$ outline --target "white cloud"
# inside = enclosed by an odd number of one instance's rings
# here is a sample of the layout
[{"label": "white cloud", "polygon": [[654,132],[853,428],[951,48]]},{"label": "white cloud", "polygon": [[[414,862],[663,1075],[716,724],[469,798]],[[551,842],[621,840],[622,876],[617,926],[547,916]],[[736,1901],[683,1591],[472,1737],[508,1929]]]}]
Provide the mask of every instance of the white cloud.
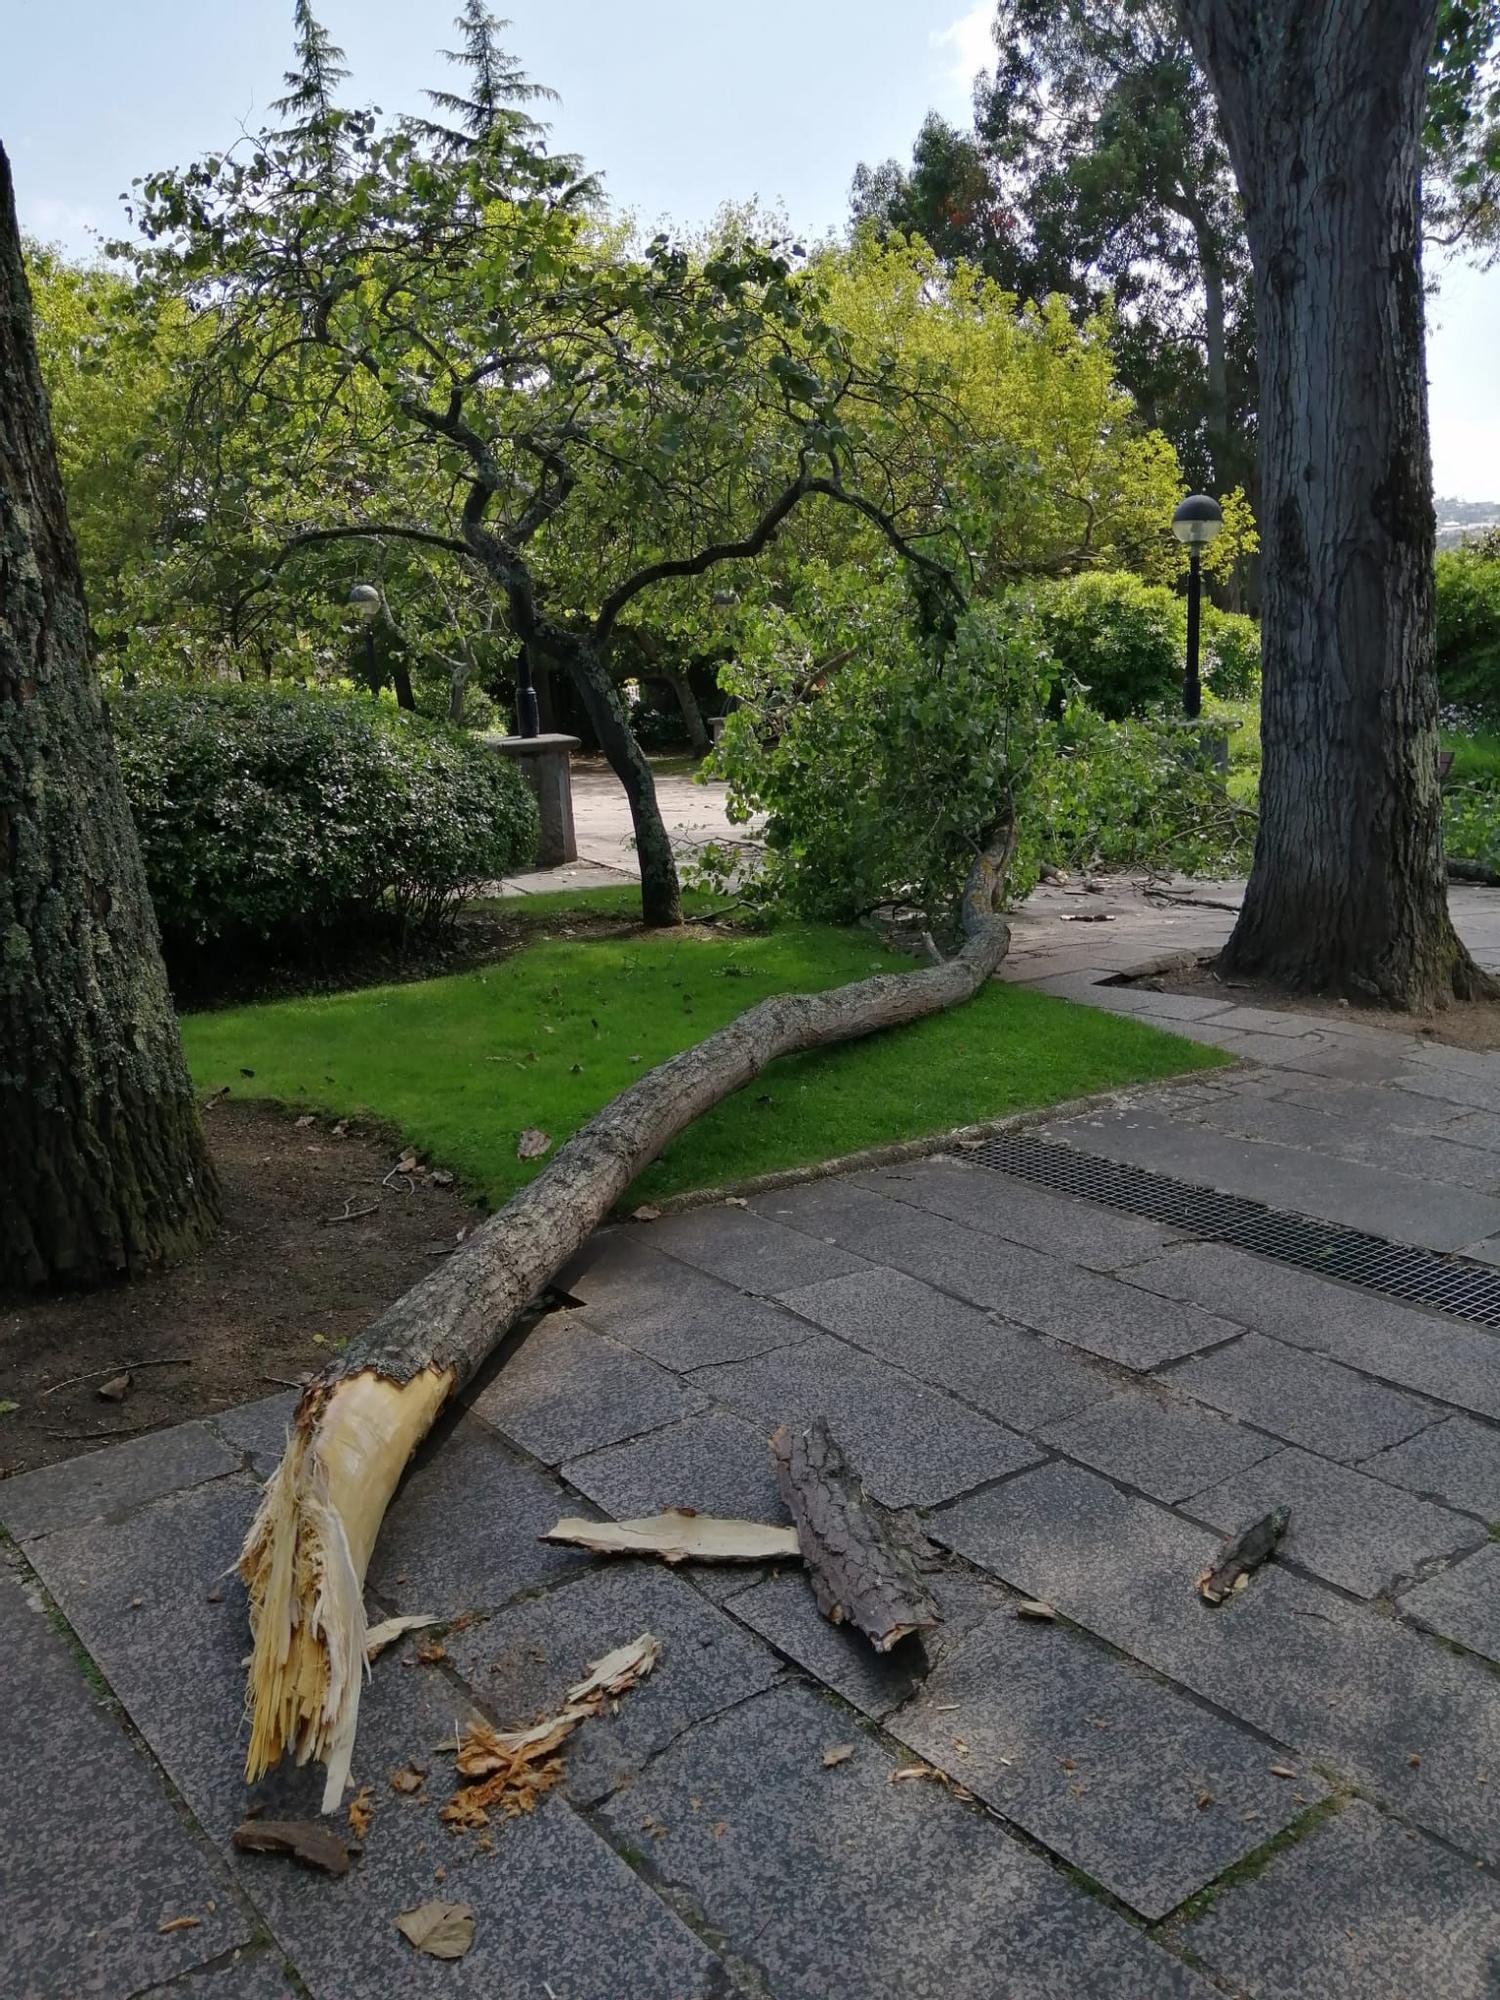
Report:
[{"label": "white cloud", "polygon": [[18,202],[19,217],[23,231],[43,243],[57,244],[72,255],[88,255],[96,251],[103,220],[96,209],[91,206],[49,196],[37,196]]},{"label": "white cloud", "polygon": [[946,57],[948,84],[967,106],[975,74],[990,67],[995,59],[992,29],[994,18],[994,0],[981,1],[943,30],[933,31],[930,38],[932,46]]}]

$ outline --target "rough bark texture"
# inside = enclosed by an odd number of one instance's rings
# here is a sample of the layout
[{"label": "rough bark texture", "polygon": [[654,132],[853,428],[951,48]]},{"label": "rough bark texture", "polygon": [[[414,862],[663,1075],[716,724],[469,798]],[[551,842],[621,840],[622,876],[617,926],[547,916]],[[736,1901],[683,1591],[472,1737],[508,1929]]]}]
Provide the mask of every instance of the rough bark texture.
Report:
[{"label": "rough bark texture", "polygon": [[779,1058],[918,1020],[968,1000],[998,968],[1010,943],[1009,925],[993,912],[1002,888],[1009,849],[982,857],[972,872],[965,907],[966,946],[953,958],[923,970],[878,975],[819,993],[779,995],[762,1002],[700,1042],[653,1069],[613,1100],[571,1138],[541,1173],[353,1343],[320,1381],[328,1384],[368,1369],[403,1384],[427,1366],[453,1371],[460,1387],[500,1341],[511,1324],[609,1212],[640,1172],[683,1130]]},{"label": "rough bark texture", "polygon": [[712,748],[711,737],[687,672],[680,668],[664,665],[661,670],[677,701],[693,755],[700,759],[708,756]]},{"label": "rough bark texture", "polygon": [[832,1624],[853,1623],[879,1652],[886,1652],[910,1633],[937,1625],[938,1609],[917,1572],[908,1543],[890,1529],[882,1512],[871,1501],[824,1423],[819,1420],[799,1435],[782,1426],[770,1440],[779,1489],[794,1520],[819,1607]]},{"label": "rough bark texture", "polygon": [[0,149],[0,1122],[6,1165],[0,1176],[0,1290],[56,1283],[84,1285],[169,1262],[202,1245],[217,1222],[217,1194],[181,1049],[140,856],[91,660],[80,573],[66,512],[34,344],[8,162]]},{"label": "rough bark texture", "polygon": [[1223,963],[1237,973],[1414,1008],[1478,990],[1481,982],[1449,922],[1441,841],[1433,651],[1433,520],[1426,401],[1418,184],[1425,67],[1438,0],[1180,0],[1187,29],[1217,95],[1244,204],[1254,272],[1260,363],[1261,534],[1264,564],[1261,824],[1249,888]]}]

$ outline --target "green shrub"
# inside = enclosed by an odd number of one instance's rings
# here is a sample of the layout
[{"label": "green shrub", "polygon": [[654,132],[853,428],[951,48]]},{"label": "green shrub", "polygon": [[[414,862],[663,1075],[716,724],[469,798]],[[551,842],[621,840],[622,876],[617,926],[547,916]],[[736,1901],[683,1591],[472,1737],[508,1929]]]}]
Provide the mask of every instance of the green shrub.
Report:
[{"label": "green shrub", "polygon": [[1492,719],[1500,716],[1500,548],[1487,543],[1441,552],[1436,561],[1437,611],[1437,672],[1443,704]]},{"label": "green shrub", "polygon": [[[1059,671],[1059,685],[1075,683],[1091,706],[1112,721],[1143,714],[1154,706],[1180,702],[1186,651],[1186,601],[1170,587],[1149,584],[1130,572],[1098,572],[1021,587],[1018,594],[1035,618]],[[1203,685],[1224,698],[1242,698],[1256,687],[1259,665],[1259,635],[1254,620],[1204,605],[1200,659]]]},{"label": "green shrub", "polygon": [[158,687],[117,695],[111,704],[116,739],[160,926],[170,949],[257,939],[292,945],[350,925],[392,923],[406,932],[441,928],[479,884],[531,860],[536,842],[536,807],[517,769],[460,733],[369,699],[282,689]]}]

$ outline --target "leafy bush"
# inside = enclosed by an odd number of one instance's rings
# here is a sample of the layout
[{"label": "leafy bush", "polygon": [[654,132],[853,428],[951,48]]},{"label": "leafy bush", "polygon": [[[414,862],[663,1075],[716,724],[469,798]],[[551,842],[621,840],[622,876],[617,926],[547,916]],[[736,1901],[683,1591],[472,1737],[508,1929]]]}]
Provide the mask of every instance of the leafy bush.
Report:
[{"label": "leafy bush", "polygon": [[[1119,720],[1180,699],[1186,650],[1186,601],[1168,586],[1149,584],[1130,572],[1099,572],[1022,587],[1017,594],[1036,620],[1060,674],[1060,684],[1075,683],[1091,706],[1109,719]],[[1227,698],[1245,696],[1255,687],[1259,668],[1259,632],[1253,620],[1204,605],[1201,641],[1201,673],[1205,687]]]},{"label": "leafy bush", "polygon": [[1492,719],[1500,716],[1500,543],[1493,547],[1488,542],[1439,553],[1436,563],[1437,609],[1437,673],[1444,704]]},{"label": "leafy bush", "polygon": [[118,748],[159,922],[169,948],[257,938],[295,944],[349,925],[392,922],[405,931],[441,928],[476,887],[534,856],[537,828],[534,801],[516,768],[458,732],[368,699],[279,689],[158,687],[115,696],[111,705]]},{"label": "leafy bush", "polygon": [[[752,892],[801,914],[842,922],[892,900],[915,904],[939,923],[950,913],[979,840],[1023,786],[1043,720],[1052,668],[1035,626],[1011,606],[980,605],[963,616],[954,643],[940,654],[914,630],[899,589],[866,589],[857,610],[858,644],[832,652],[826,623],[812,643],[793,612],[768,612],[723,673],[723,684],[740,702],[729,714],[710,767],[729,781],[730,818],[767,814],[765,846]],[[828,613],[827,601],[800,608]]]}]

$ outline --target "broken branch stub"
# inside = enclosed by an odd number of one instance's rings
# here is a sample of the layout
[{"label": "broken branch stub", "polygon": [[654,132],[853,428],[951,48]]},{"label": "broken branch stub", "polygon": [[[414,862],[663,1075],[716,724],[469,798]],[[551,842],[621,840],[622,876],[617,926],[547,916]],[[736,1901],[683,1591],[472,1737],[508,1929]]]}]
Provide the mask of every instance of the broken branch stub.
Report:
[{"label": "broken branch stub", "polygon": [[248,1691],[251,1720],[246,1777],[256,1779],[288,1754],[327,1765],[323,1811],[336,1810],[349,1774],[365,1660],[364,1576],[376,1535],[406,1463],[444,1404],[471,1376],[645,1168],[689,1125],[782,1057],[867,1035],[939,1013],[971,998],[999,968],[1011,936],[999,909],[1015,836],[1007,823],[972,865],[963,900],[964,946],[941,966],[875,976],[823,992],[775,995],[638,1079],[561,1146],[532,1181],[368,1328],[306,1388],[295,1413],[283,1459],[265,1492],[240,1556],[254,1639]]},{"label": "broken branch stub", "polygon": [[1198,1590],[1206,1603],[1217,1607],[1227,1597],[1247,1584],[1250,1573],[1269,1559],[1282,1541],[1289,1525],[1290,1508],[1280,1506],[1251,1524],[1225,1544],[1215,1564],[1198,1579]]},{"label": "broken branch stub", "polygon": [[937,1607],[917,1571],[908,1533],[900,1533],[871,1499],[821,1420],[796,1437],[783,1425],[770,1442],[782,1497],[793,1514],[818,1605],[832,1623],[853,1622],[879,1651],[887,1652],[908,1634],[940,1623]]}]

